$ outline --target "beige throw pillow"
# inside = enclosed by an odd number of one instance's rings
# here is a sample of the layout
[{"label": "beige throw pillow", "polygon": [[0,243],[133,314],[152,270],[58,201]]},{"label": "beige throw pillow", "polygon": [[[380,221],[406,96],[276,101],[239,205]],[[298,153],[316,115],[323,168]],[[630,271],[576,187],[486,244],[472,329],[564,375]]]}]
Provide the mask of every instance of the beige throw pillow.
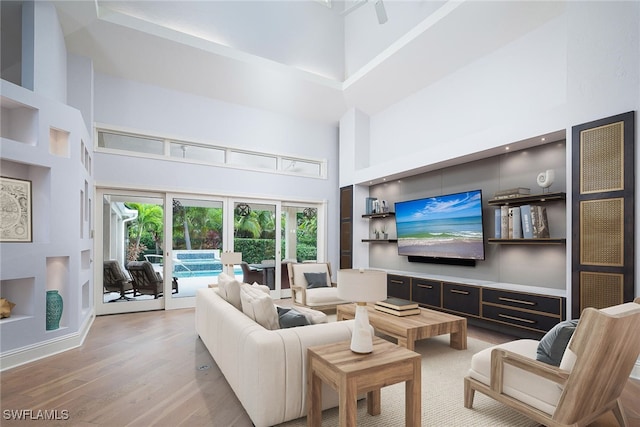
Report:
[{"label": "beige throw pillow", "polygon": [[277,311],[272,299],[269,295],[258,289],[248,284],[243,284],[240,288],[240,295],[242,307],[242,311],[248,316],[266,329],[271,330],[279,329],[279,319]]},{"label": "beige throw pillow", "polygon": [[221,273],[218,277],[218,288],[222,291],[219,291],[220,295],[227,301],[239,310],[242,310],[242,307],[240,297],[240,290],[241,282],[237,281],[235,278],[224,273]]}]

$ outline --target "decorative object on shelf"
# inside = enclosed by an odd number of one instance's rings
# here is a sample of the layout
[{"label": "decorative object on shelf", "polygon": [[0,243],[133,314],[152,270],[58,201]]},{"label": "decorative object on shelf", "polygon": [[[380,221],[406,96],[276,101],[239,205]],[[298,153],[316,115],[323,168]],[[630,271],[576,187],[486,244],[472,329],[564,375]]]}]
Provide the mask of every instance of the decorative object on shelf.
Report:
[{"label": "decorative object on shelf", "polygon": [[378,229],[374,229],[373,232],[374,238],[376,239],[380,239],[380,231]]},{"label": "decorative object on shelf", "polygon": [[234,269],[234,265],[242,264],[242,252],[226,252],[222,252],[220,256],[226,274],[231,275],[229,276],[235,277]]},{"label": "decorative object on shelf", "polygon": [[355,321],[350,348],[353,352],[362,354],[371,353],[373,349],[372,338],[373,340],[373,328],[370,326],[366,304],[368,302],[375,302],[387,299],[387,272],[376,270],[352,269],[343,269],[338,271],[337,279],[338,281],[338,298],[347,301],[355,301],[357,305],[355,315]]},{"label": "decorative object on shelf", "polygon": [[380,213],[380,203],[377,199],[373,201],[373,206],[372,213]]},{"label": "decorative object on shelf", "polygon": [[380,203],[380,212],[383,213],[387,213],[389,212],[389,208],[388,204],[386,200],[381,200]]},{"label": "decorative object on shelf", "polygon": [[382,225],[381,230],[382,237],[384,240],[388,239],[388,234],[386,225]]},{"label": "decorative object on shelf", "polygon": [[31,181],[4,177],[0,177],[0,242],[32,242],[32,208]]},{"label": "decorative object on shelf", "polygon": [[16,304],[10,301],[5,298],[0,298],[0,318],[6,318],[10,317],[11,313],[11,311],[15,306]]},{"label": "decorative object on shelf", "polygon": [[494,199],[506,199],[518,197],[530,194],[530,188],[522,187],[518,187],[516,188],[512,188],[498,191],[494,193]]},{"label": "decorative object on shelf", "polygon": [[554,183],[555,173],[553,169],[550,169],[543,172],[540,172],[537,177],[537,183],[542,189],[543,187],[543,192]]},{"label": "decorative object on shelf", "polygon": [[48,290],[46,294],[46,330],[55,330],[59,328],[60,321],[63,311],[63,301],[62,297],[57,290]]},{"label": "decorative object on shelf", "polygon": [[373,213],[374,213],[373,208],[373,202],[377,200],[376,198],[371,197],[367,197],[365,200],[366,204],[365,208],[367,216]]}]

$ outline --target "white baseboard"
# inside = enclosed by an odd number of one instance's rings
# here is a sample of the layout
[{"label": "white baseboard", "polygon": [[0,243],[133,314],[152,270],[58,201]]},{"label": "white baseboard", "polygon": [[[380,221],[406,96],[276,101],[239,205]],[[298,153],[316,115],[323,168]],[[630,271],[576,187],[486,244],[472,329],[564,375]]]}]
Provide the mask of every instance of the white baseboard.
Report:
[{"label": "white baseboard", "polygon": [[78,347],[82,345],[86,337],[95,318],[95,313],[93,310],[85,321],[78,332],[67,335],[54,339],[6,352],[0,355],[0,372],[47,357]]},{"label": "white baseboard", "polygon": [[630,377],[635,379],[640,380],[640,359],[638,359],[635,364],[630,376]]}]

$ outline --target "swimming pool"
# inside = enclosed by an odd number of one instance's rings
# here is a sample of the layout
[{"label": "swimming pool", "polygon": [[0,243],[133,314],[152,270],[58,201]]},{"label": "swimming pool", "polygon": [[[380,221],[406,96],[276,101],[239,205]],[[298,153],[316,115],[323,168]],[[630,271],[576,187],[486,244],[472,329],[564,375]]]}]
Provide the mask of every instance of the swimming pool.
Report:
[{"label": "swimming pool", "polygon": [[[216,277],[223,271],[217,270],[199,270],[185,271],[187,270],[178,271],[177,269],[173,272],[173,276],[178,278],[201,277]],[[234,275],[242,275],[242,270],[238,267],[234,267]]]}]

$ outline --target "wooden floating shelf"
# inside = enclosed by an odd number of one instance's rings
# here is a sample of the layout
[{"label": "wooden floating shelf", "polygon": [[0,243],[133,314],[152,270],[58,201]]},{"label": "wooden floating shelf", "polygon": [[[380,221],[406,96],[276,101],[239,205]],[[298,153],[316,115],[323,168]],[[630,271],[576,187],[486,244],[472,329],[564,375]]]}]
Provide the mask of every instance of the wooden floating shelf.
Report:
[{"label": "wooden floating shelf", "polygon": [[487,204],[491,206],[496,205],[520,205],[529,203],[534,202],[546,202],[558,200],[566,200],[566,193],[562,192],[556,192],[554,193],[547,193],[532,195],[525,195],[511,198],[493,199],[488,200]]},{"label": "wooden floating shelf", "polygon": [[554,244],[558,245],[566,243],[566,238],[543,238],[527,239],[523,238],[513,239],[505,239],[489,238],[487,243],[504,244],[539,245],[549,245]]},{"label": "wooden floating shelf", "polygon": [[362,242],[379,243],[392,243],[397,242],[397,239],[362,239]]},{"label": "wooden floating shelf", "polygon": [[364,214],[361,216],[364,218],[382,218],[391,217],[395,216],[395,212],[386,212],[382,213]]}]

